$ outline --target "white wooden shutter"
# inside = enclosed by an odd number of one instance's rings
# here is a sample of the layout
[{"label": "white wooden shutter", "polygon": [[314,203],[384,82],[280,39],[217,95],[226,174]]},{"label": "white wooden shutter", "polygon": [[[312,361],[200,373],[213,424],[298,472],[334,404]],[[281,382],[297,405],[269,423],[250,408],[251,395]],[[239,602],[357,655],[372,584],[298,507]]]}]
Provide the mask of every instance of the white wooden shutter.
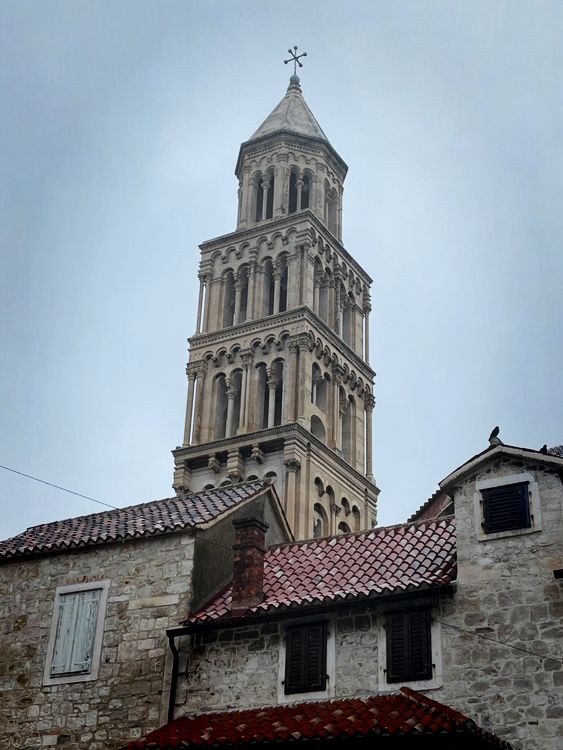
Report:
[{"label": "white wooden shutter", "polygon": [[86,674],[90,672],[101,595],[102,589],[93,589],[84,591],[67,593],[60,595],[58,620],[53,657],[50,670],[51,676],[67,674]]}]

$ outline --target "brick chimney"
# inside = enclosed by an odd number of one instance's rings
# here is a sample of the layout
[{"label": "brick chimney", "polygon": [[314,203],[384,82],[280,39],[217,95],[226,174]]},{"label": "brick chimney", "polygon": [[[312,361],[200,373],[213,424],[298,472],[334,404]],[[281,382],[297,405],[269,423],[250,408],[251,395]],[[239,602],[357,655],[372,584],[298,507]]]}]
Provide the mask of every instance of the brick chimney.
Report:
[{"label": "brick chimney", "polygon": [[263,591],[265,540],[265,534],[268,528],[267,524],[256,518],[243,518],[232,522],[235,529],[232,596],[231,611],[243,610],[260,603],[264,597]]}]

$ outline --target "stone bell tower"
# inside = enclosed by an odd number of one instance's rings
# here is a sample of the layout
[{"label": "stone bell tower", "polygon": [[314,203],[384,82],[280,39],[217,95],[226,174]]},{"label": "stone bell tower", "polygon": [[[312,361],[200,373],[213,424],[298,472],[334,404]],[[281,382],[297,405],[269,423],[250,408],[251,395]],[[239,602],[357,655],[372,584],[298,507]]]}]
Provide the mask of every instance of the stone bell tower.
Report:
[{"label": "stone bell tower", "polygon": [[237,231],[202,243],[197,330],[189,340],[188,395],[183,445],[172,452],[175,460],[174,489],[179,493],[221,486],[253,478],[272,477],[294,533],[298,539],[370,528],[375,520],[377,491],[372,472],[373,371],[369,364],[370,277],[342,246],[342,195],[347,166],[330,143],[303,98],[299,78],[294,74],[284,97],[249,140],[241,145],[235,172],[239,182]]}]

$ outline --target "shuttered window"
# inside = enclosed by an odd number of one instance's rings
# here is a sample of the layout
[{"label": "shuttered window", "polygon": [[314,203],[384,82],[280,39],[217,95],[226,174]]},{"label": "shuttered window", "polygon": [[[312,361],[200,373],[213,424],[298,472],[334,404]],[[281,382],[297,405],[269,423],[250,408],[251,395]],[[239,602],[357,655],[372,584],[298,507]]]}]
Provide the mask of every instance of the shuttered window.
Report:
[{"label": "shuttered window", "polygon": [[319,691],[324,691],[326,687],[326,658],[327,636],[327,622],[321,622],[287,628],[285,679],[285,694]]},{"label": "shuttered window", "polygon": [[91,670],[95,636],[102,589],[91,589],[89,590],[65,593],[59,595],[59,606],[58,617],[53,655],[50,668],[51,677],[76,674],[88,674]]},{"label": "shuttered window", "polygon": [[407,612],[394,613],[387,615],[386,628],[387,674],[387,682],[391,683],[432,679],[431,646],[431,622],[429,609],[420,609]]},{"label": "shuttered window", "polygon": [[481,490],[483,505],[483,528],[486,533],[491,533],[531,527],[531,521],[529,499],[529,482],[520,482]]}]

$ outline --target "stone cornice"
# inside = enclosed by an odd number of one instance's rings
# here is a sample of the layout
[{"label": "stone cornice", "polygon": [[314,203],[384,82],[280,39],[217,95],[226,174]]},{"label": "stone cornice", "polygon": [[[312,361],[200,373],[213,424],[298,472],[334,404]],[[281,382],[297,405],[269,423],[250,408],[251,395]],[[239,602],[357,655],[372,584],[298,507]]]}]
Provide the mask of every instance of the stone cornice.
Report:
[{"label": "stone cornice", "polygon": [[335,161],[329,165],[339,173],[342,180],[346,177],[348,166],[330,143],[326,140],[284,129],[280,129],[257,138],[246,141],[241,144],[235,168],[235,175],[240,178],[242,163],[245,153],[255,151],[269,150],[282,145],[287,145],[291,148],[294,143],[309,150],[325,152],[329,157],[328,161]]},{"label": "stone cornice", "polygon": [[190,446],[178,447],[171,452],[175,459],[187,459],[214,454],[270,441],[277,438],[284,439],[292,439],[300,443],[302,449],[306,450],[307,444],[311,444],[317,451],[323,452],[346,473],[350,475],[372,493],[379,494],[379,491],[375,484],[364,475],[353,467],[324,443],[319,440],[298,423],[294,422],[274,427],[231,437]]},{"label": "stone cornice", "polygon": [[227,341],[240,339],[242,335],[257,333],[273,328],[305,321],[315,329],[330,343],[332,347],[351,363],[371,382],[375,376],[374,370],[357,354],[309,307],[305,305],[290,310],[254,320],[248,321],[212,332],[195,334],[188,339],[190,347],[216,346]]},{"label": "stone cornice", "polygon": [[251,227],[235,231],[206,241],[199,245],[202,252],[218,247],[251,240],[253,238],[257,239],[272,231],[295,226],[299,232],[298,226],[304,220],[310,223],[311,228],[316,232],[322,235],[325,239],[346,262],[367,284],[371,284],[373,280],[344,247],[340,241],[333,235],[311,210],[307,209],[292,214],[262,222]]}]

